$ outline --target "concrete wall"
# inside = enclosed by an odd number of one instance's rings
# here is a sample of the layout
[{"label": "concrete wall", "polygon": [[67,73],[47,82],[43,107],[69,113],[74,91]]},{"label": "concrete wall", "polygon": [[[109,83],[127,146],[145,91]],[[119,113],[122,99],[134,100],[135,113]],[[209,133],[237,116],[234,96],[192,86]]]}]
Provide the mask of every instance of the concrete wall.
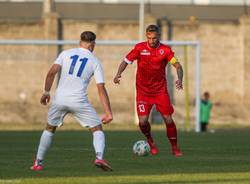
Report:
[{"label": "concrete wall", "polygon": [[201,66],[202,82],[201,91],[210,91],[213,97],[213,100],[218,101],[225,104],[237,104],[243,102],[244,94],[244,74],[243,76],[244,68],[244,56],[243,54],[244,46],[242,43],[241,24],[233,22],[217,22],[213,23],[209,22],[201,22],[203,23],[187,24],[177,24],[174,29],[174,40],[200,40],[202,45],[201,56],[202,65]]},{"label": "concrete wall", "polygon": [[[241,117],[246,118],[246,113],[245,104],[249,104],[250,100],[249,77],[248,71],[250,60],[250,33],[250,25],[248,17],[243,17],[237,22],[200,22],[196,21],[188,22],[174,22],[173,40],[200,40],[202,44],[201,58],[202,60],[201,70],[202,76],[202,92],[207,91],[211,93],[212,100],[221,104],[213,110],[213,118],[219,121],[227,122],[238,121]],[[1,85],[0,96],[0,122],[7,122],[46,121],[46,115],[47,109],[39,105],[39,99],[43,90],[44,78],[49,67],[55,58],[56,54],[56,47],[32,46],[0,46],[0,81]],[[110,95],[116,122],[124,122],[133,121],[134,81],[135,65],[130,66],[124,74],[122,84],[118,87],[112,84],[112,79],[120,62],[131,47],[103,46],[98,46],[95,51],[96,55],[103,61],[107,86]],[[78,39],[81,32],[85,30],[91,30],[97,33],[98,40],[136,40],[138,37],[138,24],[131,22],[118,23],[114,22],[91,22],[66,20],[68,21],[63,21],[63,39]],[[35,39],[56,38],[56,31],[48,29],[48,22],[41,22],[37,23],[0,23],[0,39]],[[194,98],[195,79],[194,50],[188,48],[190,98],[192,102]],[[175,91],[177,119],[182,121],[183,117],[183,111],[184,93],[177,92]],[[94,82],[89,86],[89,96],[91,103],[101,112],[101,107],[98,100]],[[184,61],[182,48],[174,48],[181,63]],[[153,18],[149,16],[147,23],[154,23]]]}]

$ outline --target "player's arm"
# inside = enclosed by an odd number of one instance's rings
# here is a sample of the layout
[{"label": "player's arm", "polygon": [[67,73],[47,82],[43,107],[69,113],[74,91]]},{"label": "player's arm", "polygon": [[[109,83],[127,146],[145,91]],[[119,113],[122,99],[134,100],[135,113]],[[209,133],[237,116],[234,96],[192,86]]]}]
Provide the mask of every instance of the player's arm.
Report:
[{"label": "player's arm", "polygon": [[115,84],[119,84],[120,82],[121,75],[122,73],[126,68],[128,64],[127,62],[123,61],[122,61],[119,66],[116,76],[115,76],[113,81]]},{"label": "player's arm", "polygon": [[139,50],[137,44],[127,55],[124,60],[120,63],[116,76],[115,76],[113,81],[115,84],[119,84],[120,82],[121,75],[128,65],[128,64],[132,64],[135,59],[136,61],[139,57]]},{"label": "player's arm", "polygon": [[174,55],[174,53],[170,47],[169,46],[166,52],[167,53],[166,58],[169,63],[175,67],[178,79],[177,78],[176,85],[176,89],[181,90],[179,89],[183,89],[183,70],[181,64],[179,63]]},{"label": "player's arm", "polygon": [[176,89],[181,90],[179,89],[183,89],[183,72],[182,65],[178,62],[176,60],[176,62],[172,64],[176,69],[176,71],[178,79],[176,82]]},{"label": "player's arm", "polygon": [[99,96],[100,100],[105,112],[105,115],[101,118],[103,119],[101,119],[104,124],[106,124],[112,121],[113,119],[113,117],[110,103],[108,94],[104,83],[98,83],[97,86]]},{"label": "player's arm", "polygon": [[49,71],[48,71],[45,82],[44,92],[40,100],[40,103],[44,105],[48,105],[46,104],[49,103],[50,99],[50,90],[52,86],[54,79],[57,73],[60,71],[61,67],[61,66],[57,64],[53,64]]}]

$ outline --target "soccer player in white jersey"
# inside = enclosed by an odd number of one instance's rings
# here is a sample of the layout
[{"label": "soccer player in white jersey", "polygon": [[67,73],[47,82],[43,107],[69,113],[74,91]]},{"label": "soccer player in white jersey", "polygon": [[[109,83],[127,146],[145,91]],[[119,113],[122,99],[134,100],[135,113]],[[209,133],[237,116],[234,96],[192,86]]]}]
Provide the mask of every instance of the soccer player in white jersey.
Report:
[{"label": "soccer player in white jersey", "polygon": [[[93,144],[96,154],[96,158],[94,162],[95,165],[105,171],[109,171],[112,170],[110,166],[103,158],[105,143],[105,137],[102,128],[102,123],[107,124],[113,119],[109,98],[105,87],[103,70],[101,64],[98,60],[92,53],[94,49],[96,36],[92,31],[86,31],[81,34],[80,47],[63,51],[58,57],[48,72],[47,76],[46,76],[44,92],[40,100],[41,104],[46,105],[50,102],[50,90],[56,74],[60,72],[60,79],[56,90],[55,95],[48,113],[48,122],[46,127],[41,136],[36,158],[31,169],[37,171],[43,169],[42,161],[44,160],[45,155],[51,144],[57,127],[62,125],[64,117],[70,112],[82,126],[89,128],[93,135]],[[105,114],[100,120],[95,110],[88,101],[86,90],[92,76],[94,76],[98,91],[99,97],[105,112]]]}]

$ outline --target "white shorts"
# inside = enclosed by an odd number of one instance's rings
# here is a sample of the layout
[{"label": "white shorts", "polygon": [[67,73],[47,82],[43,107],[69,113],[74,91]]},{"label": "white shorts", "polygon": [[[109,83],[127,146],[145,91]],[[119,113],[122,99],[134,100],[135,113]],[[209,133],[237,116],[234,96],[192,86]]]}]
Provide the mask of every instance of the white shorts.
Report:
[{"label": "white shorts", "polygon": [[86,103],[79,105],[72,107],[74,106],[61,105],[54,103],[53,102],[50,108],[49,107],[48,116],[48,124],[52,125],[53,126],[62,126],[64,117],[69,113],[71,113],[74,117],[81,125],[82,126],[88,128],[92,128],[101,124],[101,122],[94,108],[88,103]]}]

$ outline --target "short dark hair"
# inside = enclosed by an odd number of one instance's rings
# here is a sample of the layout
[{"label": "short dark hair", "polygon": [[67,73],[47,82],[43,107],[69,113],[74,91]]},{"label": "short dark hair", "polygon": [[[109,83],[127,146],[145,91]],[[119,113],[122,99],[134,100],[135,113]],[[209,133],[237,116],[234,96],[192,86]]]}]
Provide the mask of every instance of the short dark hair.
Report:
[{"label": "short dark hair", "polygon": [[207,97],[211,96],[210,95],[208,91],[206,91],[205,93],[204,91],[204,96]]},{"label": "short dark hair", "polygon": [[147,32],[155,32],[159,34],[160,34],[160,28],[156,25],[152,25],[154,24],[147,26],[146,31]]},{"label": "short dark hair", "polygon": [[95,41],[96,37],[96,34],[90,31],[85,31],[81,33],[80,37],[81,41],[88,42],[90,42]]}]

